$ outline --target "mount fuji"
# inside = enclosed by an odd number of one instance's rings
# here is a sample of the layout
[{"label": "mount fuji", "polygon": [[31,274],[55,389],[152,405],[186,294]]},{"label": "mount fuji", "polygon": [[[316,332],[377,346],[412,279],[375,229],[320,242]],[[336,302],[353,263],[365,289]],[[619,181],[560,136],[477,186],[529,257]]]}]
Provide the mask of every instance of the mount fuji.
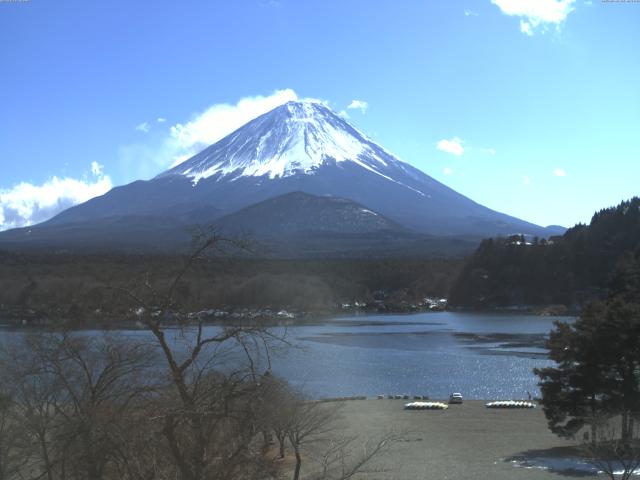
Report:
[{"label": "mount fuji", "polygon": [[[188,226],[198,224],[219,224],[232,231],[235,225],[251,226],[248,218],[260,219],[260,235],[276,238],[305,232],[309,238],[318,227],[292,213],[298,206],[305,209],[305,218],[323,218],[322,231],[338,234],[396,236],[450,237],[472,239],[518,233],[546,236],[563,232],[562,228],[544,228],[487,208],[456,192],[388,152],[320,102],[303,101],[286,103],[256,118],[191,158],[147,181],[138,181],[115,188],[106,194],[71,208],[44,223],[0,234],[0,243],[64,247],[84,246],[153,248],[171,248],[185,241]],[[292,219],[283,223],[283,215]]]}]

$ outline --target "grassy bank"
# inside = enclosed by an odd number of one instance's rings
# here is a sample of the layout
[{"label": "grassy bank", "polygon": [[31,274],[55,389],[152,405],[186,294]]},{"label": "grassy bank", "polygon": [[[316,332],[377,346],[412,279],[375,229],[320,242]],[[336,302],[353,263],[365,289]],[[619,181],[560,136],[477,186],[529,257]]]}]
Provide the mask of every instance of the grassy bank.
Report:
[{"label": "grassy bank", "polygon": [[366,479],[406,480],[425,479],[454,479],[531,480],[561,478],[558,474],[536,468],[517,467],[519,457],[566,454],[572,444],[557,437],[548,431],[544,415],[540,408],[516,410],[492,410],[485,407],[485,401],[472,400],[460,405],[452,405],[445,411],[409,411],[402,409],[406,400],[371,400],[342,402],[340,427],[350,434],[365,439],[380,436],[392,430],[407,432],[404,440],[374,459],[369,469],[385,469],[386,471],[367,474]]}]

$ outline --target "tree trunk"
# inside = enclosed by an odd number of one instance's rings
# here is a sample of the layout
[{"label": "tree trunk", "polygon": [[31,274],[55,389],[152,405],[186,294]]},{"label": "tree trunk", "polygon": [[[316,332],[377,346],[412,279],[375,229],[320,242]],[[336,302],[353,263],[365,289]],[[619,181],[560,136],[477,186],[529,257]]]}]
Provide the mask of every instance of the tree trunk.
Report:
[{"label": "tree trunk", "polygon": [[203,431],[202,416],[196,413],[191,415],[190,427],[191,425],[191,434],[194,442],[193,449],[193,465],[192,467],[194,480],[205,480],[206,476],[207,462],[208,464],[207,458],[206,439]]},{"label": "tree trunk", "polygon": [[180,448],[180,443],[175,432],[175,424],[172,416],[166,416],[162,432],[169,446],[171,453],[183,479],[187,480],[191,480],[193,477],[191,470],[186,459],[183,454],[182,450]]},{"label": "tree trunk", "polygon": [[295,448],[295,452],[296,462],[293,480],[299,480],[301,465],[302,460],[301,457],[299,450],[296,446]]},{"label": "tree trunk", "polygon": [[[88,480],[101,480],[102,477],[98,463],[96,452],[95,438],[89,426],[84,436],[83,434],[85,445],[85,461],[86,473]],[[91,422],[95,422],[95,420],[88,420]]]},{"label": "tree trunk", "polygon": [[53,480],[53,470],[49,456],[48,451],[48,447],[46,441],[46,432],[38,431],[38,437],[40,445],[41,452],[43,459],[45,471],[47,476],[47,480]]},{"label": "tree trunk", "polygon": [[621,438],[623,443],[623,447],[626,453],[630,446],[629,416],[629,415],[626,409],[622,411],[621,420],[622,423],[621,428]]}]

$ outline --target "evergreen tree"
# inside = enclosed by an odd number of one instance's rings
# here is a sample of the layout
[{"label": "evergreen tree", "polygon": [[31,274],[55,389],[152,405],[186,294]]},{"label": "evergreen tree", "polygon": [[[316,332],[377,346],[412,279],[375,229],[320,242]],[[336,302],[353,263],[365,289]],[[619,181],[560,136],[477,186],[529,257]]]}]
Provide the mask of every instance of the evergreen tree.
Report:
[{"label": "evergreen tree", "polygon": [[[620,417],[621,440],[628,445],[634,430],[634,422],[640,415],[640,262],[637,256],[627,255],[621,259],[612,278],[610,293],[607,301],[591,303],[574,323],[556,323],[548,342],[551,359],[557,363],[556,367],[542,368],[535,371],[541,380],[542,404],[551,430],[560,436],[571,437],[583,427],[589,425],[593,433],[599,424],[606,423],[611,417]],[[596,440],[592,432],[592,441]]]},{"label": "evergreen tree", "polygon": [[541,380],[542,404],[551,431],[562,437],[572,437],[587,424],[594,433],[599,419],[608,414],[608,401],[603,394],[607,391],[609,386],[604,372],[603,351],[599,344],[598,334],[600,321],[604,313],[604,303],[594,303],[584,310],[581,318],[572,324],[557,321],[547,344],[550,351],[550,358],[557,363],[557,367],[551,367],[534,370]]}]

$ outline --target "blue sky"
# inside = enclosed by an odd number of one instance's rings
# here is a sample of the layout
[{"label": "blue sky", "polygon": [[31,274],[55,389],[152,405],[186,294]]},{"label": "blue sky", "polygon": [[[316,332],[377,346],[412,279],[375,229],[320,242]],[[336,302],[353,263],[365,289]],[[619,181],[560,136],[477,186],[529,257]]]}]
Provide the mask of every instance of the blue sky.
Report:
[{"label": "blue sky", "polygon": [[639,194],[640,152],[640,3],[563,0],[372,1],[352,0],[112,1],[108,2],[20,0],[0,3],[0,229],[43,220],[63,208],[120,184],[156,175],[176,160],[268,107],[292,97],[321,99],[399,157],[460,192],[489,207],[543,225],[588,222],[594,211]]}]

